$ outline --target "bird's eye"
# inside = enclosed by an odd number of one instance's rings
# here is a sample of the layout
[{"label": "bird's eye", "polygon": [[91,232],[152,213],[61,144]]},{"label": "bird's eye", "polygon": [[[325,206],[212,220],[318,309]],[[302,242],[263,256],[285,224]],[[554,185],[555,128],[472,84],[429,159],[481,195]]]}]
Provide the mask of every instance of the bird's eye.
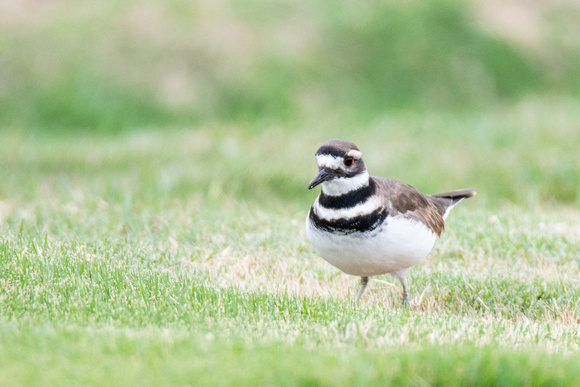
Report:
[{"label": "bird's eye", "polygon": [[354,162],[354,158],[352,157],[346,157],[344,160],[344,164],[347,168],[348,167],[352,166]]}]

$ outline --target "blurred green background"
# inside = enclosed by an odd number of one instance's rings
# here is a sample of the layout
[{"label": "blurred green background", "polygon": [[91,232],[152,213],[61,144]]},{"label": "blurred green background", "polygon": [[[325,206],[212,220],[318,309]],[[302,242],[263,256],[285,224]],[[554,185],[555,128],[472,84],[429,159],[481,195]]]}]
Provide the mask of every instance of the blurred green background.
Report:
[{"label": "blurred green background", "polygon": [[499,206],[508,203],[524,206],[553,203],[580,206],[580,7],[576,2],[542,1],[376,1],[231,0],[55,1],[8,0],[0,2],[0,160],[2,164],[0,196],[20,203],[35,197],[38,189],[68,191],[71,185],[106,198],[112,192],[132,192],[134,198],[198,198],[210,200],[218,196],[242,200],[286,203],[300,210],[309,204],[315,195],[304,190],[316,169],[312,155],[321,142],[338,136],[356,142],[363,151],[371,173],[401,179],[426,192],[474,186],[480,194],[476,205]]}]

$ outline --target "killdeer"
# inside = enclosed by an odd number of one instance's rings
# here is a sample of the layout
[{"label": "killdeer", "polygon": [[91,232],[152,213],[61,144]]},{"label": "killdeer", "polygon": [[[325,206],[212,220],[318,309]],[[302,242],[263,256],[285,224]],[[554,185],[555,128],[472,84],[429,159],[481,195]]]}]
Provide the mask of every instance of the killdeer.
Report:
[{"label": "killdeer", "polygon": [[355,144],[344,140],[335,139],[323,143],[315,154],[320,173],[308,185],[309,190],[321,184],[321,192],[310,209],[306,221],[307,235],[315,250],[323,259],[347,274],[361,277],[359,291],[356,297],[356,303],[360,300],[371,276],[391,274],[401,282],[403,289],[402,304],[408,304],[406,274],[407,270],[424,259],[432,248],[437,238],[444,230],[444,222],[449,212],[457,203],[476,194],[475,189],[465,189],[436,194],[424,195],[411,186],[396,180],[381,177],[369,176],[362,158],[362,153]]}]

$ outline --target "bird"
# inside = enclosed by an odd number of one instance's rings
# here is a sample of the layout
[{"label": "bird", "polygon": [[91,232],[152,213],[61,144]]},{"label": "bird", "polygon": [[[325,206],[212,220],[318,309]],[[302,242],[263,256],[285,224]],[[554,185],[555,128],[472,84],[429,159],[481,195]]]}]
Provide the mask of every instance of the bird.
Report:
[{"label": "bird", "polygon": [[322,144],[315,153],[319,173],[309,184],[308,189],[321,185],[321,191],[308,212],[306,220],[306,234],[317,254],[332,265],[349,275],[360,277],[360,287],[354,302],[359,302],[369,282],[369,277],[386,274],[390,274],[399,280],[403,290],[401,303],[408,306],[408,294],[406,274],[411,267],[424,260],[444,230],[444,224],[450,210],[461,201],[476,195],[475,189],[471,188],[435,194],[423,194],[410,185],[390,178],[370,176],[362,158],[362,153],[354,143],[340,139],[332,139]]}]

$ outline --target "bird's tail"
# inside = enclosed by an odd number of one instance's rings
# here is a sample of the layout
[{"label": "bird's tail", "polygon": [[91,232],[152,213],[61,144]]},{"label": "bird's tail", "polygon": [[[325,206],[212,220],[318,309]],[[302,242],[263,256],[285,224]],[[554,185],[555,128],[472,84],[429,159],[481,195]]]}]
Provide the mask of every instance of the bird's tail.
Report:
[{"label": "bird's tail", "polygon": [[471,188],[467,189],[464,189],[447,192],[429,195],[435,198],[446,199],[450,199],[450,205],[452,206],[456,204],[463,199],[472,197],[476,195],[475,189]]},{"label": "bird's tail", "polygon": [[438,207],[439,207],[444,220],[446,219],[448,215],[450,210],[457,204],[466,198],[472,197],[476,195],[475,189],[462,189],[449,192],[435,194],[429,195],[431,201]]}]

